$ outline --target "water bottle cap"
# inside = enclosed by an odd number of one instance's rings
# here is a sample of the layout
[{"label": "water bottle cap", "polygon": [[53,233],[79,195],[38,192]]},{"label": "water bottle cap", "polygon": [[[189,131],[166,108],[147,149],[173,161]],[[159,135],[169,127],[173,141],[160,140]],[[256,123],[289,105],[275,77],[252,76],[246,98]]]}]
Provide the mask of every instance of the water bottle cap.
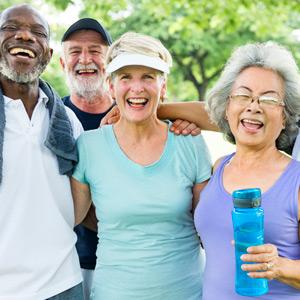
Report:
[{"label": "water bottle cap", "polygon": [[251,208],[260,207],[261,205],[261,190],[258,188],[249,188],[251,189],[247,189],[235,190],[232,194],[234,206],[236,208]]}]

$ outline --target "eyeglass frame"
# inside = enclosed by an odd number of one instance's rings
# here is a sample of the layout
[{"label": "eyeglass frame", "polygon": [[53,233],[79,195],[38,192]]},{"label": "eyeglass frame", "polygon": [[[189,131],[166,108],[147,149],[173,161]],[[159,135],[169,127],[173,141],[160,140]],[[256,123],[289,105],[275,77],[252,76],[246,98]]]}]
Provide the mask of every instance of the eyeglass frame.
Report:
[{"label": "eyeglass frame", "polygon": [[274,106],[280,106],[284,107],[285,105],[284,101],[276,98],[276,97],[269,96],[263,95],[257,96],[253,96],[245,94],[236,94],[232,95],[229,95],[229,99],[233,99],[233,101],[235,101],[234,97],[241,96],[248,97],[251,101],[249,102],[248,100],[244,102],[248,104],[244,106],[246,107],[248,106],[252,103],[256,101],[261,106],[262,103],[261,102],[260,98],[264,97],[273,99],[273,103],[263,102],[264,105],[264,103],[271,107]]}]

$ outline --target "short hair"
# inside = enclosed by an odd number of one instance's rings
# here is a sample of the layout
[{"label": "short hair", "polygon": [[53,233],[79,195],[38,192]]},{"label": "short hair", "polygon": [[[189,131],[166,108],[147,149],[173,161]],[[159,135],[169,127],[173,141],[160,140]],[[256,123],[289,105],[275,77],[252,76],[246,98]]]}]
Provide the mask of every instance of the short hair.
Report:
[{"label": "short hair", "polygon": [[161,59],[171,68],[172,62],[172,58],[170,53],[159,40],[153,37],[139,33],[131,32],[125,33],[111,45],[107,53],[106,58],[106,65],[108,65],[113,59],[121,54],[140,54],[148,56],[157,57]]},{"label": "short hair", "polygon": [[247,44],[236,49],[228,60],[222,73],[219,79],[212,89],[208,93],[206,101],[206,109],[208,110],[211,120],[216,123],[225,136],[228,141],[235,144],[235,140],[225,116],[227,103],[229,97],[234,83],[240,73],[248,67],[259,67],[272,70],[281,76],[284,82],[285,94],[283,99],[285,104],[283,109],[285,118],[285,127],[281,132],[276,141],[276,145],[279,150],[283,150],[290,149],[298,133],[297,123],[300,113],[300,81],[299,70],[291,52],[284,47],[274,42],[268,42],[264,43],[255,43]]}]

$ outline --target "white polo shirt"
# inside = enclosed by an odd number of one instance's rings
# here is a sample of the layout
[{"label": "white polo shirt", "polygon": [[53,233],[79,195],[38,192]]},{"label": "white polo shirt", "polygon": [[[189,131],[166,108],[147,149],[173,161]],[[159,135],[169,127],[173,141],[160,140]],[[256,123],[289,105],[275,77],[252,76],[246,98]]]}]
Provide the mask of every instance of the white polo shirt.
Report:
[{"label": "white polo shirt", "polygon": [[[74,213],[69,181],[67,176],[59,174],[57,158],[44,144],[49,124],[49,113],[45,105],[48,100],[46,95],[40,89],[40,97],[30,120],[21,100],[13,100],[4,96],[5,106],[6,124],[4,132],[3,167],[3,180],[0,186],[0,300],[43,300],[66,290],[80,283],[82,279],[78,258],[75,247],[76,236],[73,231],[74,221]],[[83,131],[81,125],[72,111],[66,108],[74,130],[75,138]]]}]

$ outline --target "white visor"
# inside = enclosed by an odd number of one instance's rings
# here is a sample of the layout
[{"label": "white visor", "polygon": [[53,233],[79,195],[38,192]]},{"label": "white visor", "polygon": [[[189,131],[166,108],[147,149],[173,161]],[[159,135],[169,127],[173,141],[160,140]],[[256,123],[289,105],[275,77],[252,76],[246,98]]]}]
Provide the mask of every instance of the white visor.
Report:
[{"label": "white visor", "polygon": [[161,72],[169,74],[169,67],[166,62],[165,62],[161,59],[157,57],[148,56],[140,54],[120,54],[111,61],[107,66],[106,71],[107,73],[111,73],[123,67],[128,66],[138,65],[139,66],[144,66],[148,67],[161,71]]}]

